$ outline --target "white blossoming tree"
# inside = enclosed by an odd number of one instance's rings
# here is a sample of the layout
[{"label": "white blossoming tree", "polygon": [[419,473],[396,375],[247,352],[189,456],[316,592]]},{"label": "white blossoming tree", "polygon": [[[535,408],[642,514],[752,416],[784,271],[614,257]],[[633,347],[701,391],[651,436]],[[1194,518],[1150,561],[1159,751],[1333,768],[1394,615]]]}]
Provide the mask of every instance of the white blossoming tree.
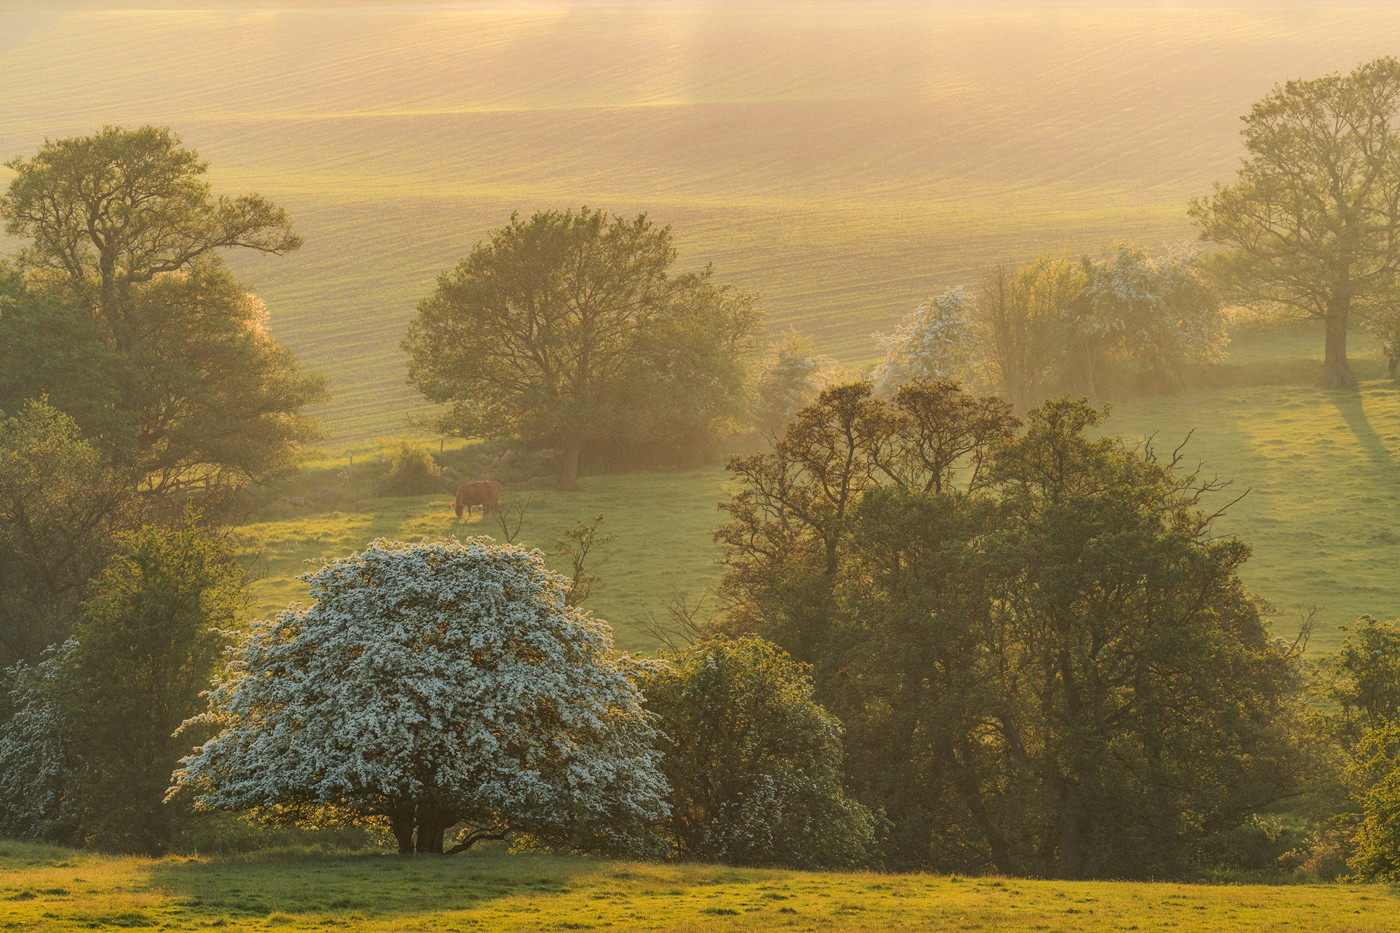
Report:
[{"label": "white blossoming tree", "polygon": [[954,288],[921,304],[901,321],[893,334],[875,333],[875,338],[884,355],[871,374],[877,393],[882,396],[892,396],[900,386],[914,382],[963,379],[970,369],[972,333],[968,318],[966,294],[962,288]]},{"label": "white blossoming tree", "polygon": [[483,839],[521,836],[594,851],[638,852],[649,837],[648,827],[666,816],[667,785],[658,768],[655,733],[628,668],[644,662],[612,657],[609,626],[566,604],[567,579],[545,568],[542,553],[478,538],[440,543],[372,542],[365,550],[305,575],[314,602],[258,624],[235,652],[202,720],[221,731],[180,763],[172,795],[188,787],[201,807],[252,810],[264,818],[297,821],[333,814],[389,827],[403,852],[443,852],[445,831],[460,826],[453,852]]}]

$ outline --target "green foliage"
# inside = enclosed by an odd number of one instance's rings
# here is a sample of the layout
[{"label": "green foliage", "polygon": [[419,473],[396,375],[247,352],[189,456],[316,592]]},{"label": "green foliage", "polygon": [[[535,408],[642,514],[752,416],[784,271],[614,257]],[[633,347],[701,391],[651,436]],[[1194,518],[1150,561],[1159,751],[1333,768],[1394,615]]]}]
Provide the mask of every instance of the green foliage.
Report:
[{"label": "green foliage", "polygon": [[1395,317],[1396,265],[1400,259],[1400,136],[1395,123],[1400,112],[1400,61],[1387,57],[1364,63],[1348,75],[1333,74],[1311,80],[1296,79],[1277,86],[1244,117],[1247,156],[1233,185],[1216,185],[1210,198],[1192,200],[1188,211],[1204,239],[1229,247],[1214,258],[1216,273],[1231,298],[1247,305],[1295,316],[1318,318],[1326,321],[1326,351],[1321,386],[1333,388],[1356,385],[1346,354],[1347,330],[1353,313]]},{"label": "green foliage", "polygon": [[1221,362],[1228,341],[1217,295],[1202,276],[1198,256],[1176,252],[1154,261],[1139,247],[1121,244],[1109,259],[1095,260],[1085,255],[1078,263],[1047,255],[1017,269],[1001,263],[983,272],[972,314],[983,370],[1020,411],[1055,391],[1099,397],[1130,384],[1135,377],[1153,388],[1181,388],[1187,364]]},{"label": "green foliage", "polygon": [[386,443],[383,458],[387,465],[387,473],[377,482],[376,491],[380,496],[414,496],[443,491],[442,472],[431,454],[422,444],[402,439],[392,439]]},{"label": "green foliage", "polygon": [[749,297],[712,284],[708,273],[674,276],[669,271],[676,256],[668,228],[657,228],[641,215],[631,222],[583,208],[579,213],[547,211],[524,221],[515,216],[438,281],[436,293],[423,301],[403,345],[410,357],[409,380],[432,401],[452,406],[432,422],[442,432],[461,436],[521,437],[529,444],[560,449],[559,486],[574,487],[580,458],[614,447],[660,446],[682,459],[693,458],[744,407],[748,368],[760,320]]},{"label": "green foliage", "polygon": [[323,378],[300,373],[291,353],[267,335],[266,308],[223,270],[215,251],[235,246],[279,254],[300,246],[283,211],[255,195],[214,199],[201,177],[207,167],[168,130],[147,127],[132,131],[109,127],[96,135],[49,142],[31,159],[7,163],[16,174],[0,206],[9,233],[29,240],[18,256],[26,283],[10,281],[0,302],[0,351],[13,360],[0,384],[0,402],[13,412],[20,401],[49,392],[52,404],[69,411],[109,458],[136,473],[156,492],[237,487],[286,467],[317,430],[301,409],[325,398]]},{"label": "green foliage", "polygon": [[16,714],[0,727],[0,794],[4,799],[4,832],[124,851],[158,852],[168,843],[180,808],[163,804],[172,769],[191,745],[191,736],[177,735],[183,723],[197,713],[241,604],[242,572],[223,542],[189,518],[180,528],[147,527],[120,539],[118,553],[100,577],[72,637],[36,667],[18,670]]},{"label": "green foliage", "polygon": [[1354,752],[1353,776],[1357,789],[1355,793],[1362,815],[1353,840],[1354,850],[1349,862],[1361,879],[1392,881],[1400,880],[1400,722],[1389,720],[1366,732]]},{"label": "green foliage", "polygon": [[71,633],[96,576],[107,566],[116,548],[116,536],[139,526],[145,511],[132,492],[130,477],[111,468],[81,434],[71,418],[41,400],[26,403],[13,418],[0,420],[0,670],[18,661],[35,662],[46,647],[62,641]]},{"label": "green foliage", "polygon": [[1299,779],[1297,647],[1275,642],[1236,575],[1249,550],[1237,540],[1211,538],[1199,498],[1215,488],[1114,440],[1087,437],[1101,416],[1083,403],[1052,402],[1033,411],[1019,436],[1003,402],[973,399],[953,385],[918,386],[883,409],[862,385],[829,390],[795,422],[773,453],[730,462],[742,485],[719,537],[727,546],[724,591],[736,605],[728,624],[770,636],[816,669],[818,695],[847,726],[853,784],[861,801],[882,808],[893,823],[887,854],[899,864],[1069,876],[1149,876],[1190,871],[1213,838],[1294,789]]},{"label": "green foliage", "polygon": [[1400,717],[1400,620],[1383,621],[1365,615],[1352,627],[1343,627],[1346,636],[1338,652],[1325,659],[1319,692],[1331,710],[1321,717],[1320,736],[1334,751],[1333,776],[1315,792],[1327,809],[1321,820],[1328,829],[1350,838],[1349,863],[1360,878],[1387,880],[1400,879]]},{"label": "green foliage", "polygon": [[612,533],[599,534],[598,529],[604,519],[603,514],[597,514],[590,522],[579,521],[569,526],[555,542],[553,550],[554,555],[567,561],[569,566],[566,572],[569,579],[565,594],[565,601],[570,606],[578,606],[590,596],[593,586],[602,578],[594,572],[599,564],[595,549],[612,543],[618,537]]},{"label": "green foliage", "polygon": [[123,373],[122,357],[104,339],[101,320],[57,289],[30,289],[18,273],[9,273],[0,266],[0,361],[0,411],[17,414],[29,399],[46,398],[52,406],[70,415],[87,437],[129,441],[132,435],[126,414],[121,411],[119,386]]},{"label": "green foliage", "polygon": [[648,709],[660,716],[664,755],[661,766],[671,786],[668,834],[677,857],[744,865],[773,865],[811,869],[852,867],[865,863],[873,850],[874,819],[868,810],[846,794],[842,785],[841,725],[816,702],[808,670],[771,643],[757,638],[728,639],[718,635],[697,643],[670,658],[670,666],[653,673],[641,682]]}]

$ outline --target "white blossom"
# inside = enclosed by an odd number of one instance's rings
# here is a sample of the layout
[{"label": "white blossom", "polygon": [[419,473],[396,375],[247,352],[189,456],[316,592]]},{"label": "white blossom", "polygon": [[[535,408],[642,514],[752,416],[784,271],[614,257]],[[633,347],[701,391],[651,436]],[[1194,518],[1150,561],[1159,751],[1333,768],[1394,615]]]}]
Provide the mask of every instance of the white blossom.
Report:
[{"label": "white blossom", "polygon": [[598,846],[626,848],[642,825],[664,815],[666,785],[658,770],[653,726],[627,670],[638,661],[612,658],[609,626],[565,602],[567,579],[545,567],[542,553],[479,538],[438,543],[372,542],[365,550],[302,576],[314,601],[257,624],[232,656],[201,720],[221,731],[182,762],[174,783],[194,789],[199,806],[243,809],[329,807],[365,817],[389,819],[417,808],[420,834],[430,811],[437,822],[562,838],[583,828]]}]

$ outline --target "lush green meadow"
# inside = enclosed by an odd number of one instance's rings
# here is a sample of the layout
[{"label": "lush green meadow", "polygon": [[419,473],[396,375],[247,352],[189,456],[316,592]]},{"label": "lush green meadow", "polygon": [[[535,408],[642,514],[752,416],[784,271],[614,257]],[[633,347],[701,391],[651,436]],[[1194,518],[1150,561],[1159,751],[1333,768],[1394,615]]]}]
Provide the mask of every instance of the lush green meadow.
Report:
[{"label": "lush green meadow", "polygon": [[[597,549],[591,562],[603,579],[585,605],[614,626],[617,648],[633,651],[653,651],[658,643],[637,622],[649,613],[664,614],[665,600],[684,593],[692,604],[718,582],[719,571],[710,534],[721,518],[716,505],[725,498],[726,475],[720,467],[691,472],[630,474],[587,478],[580,492],[504,490],[503,501],[515,525],[515,509],[527,505],[517,543],[550,551],[556,539],[573,523],[605,515],[599,532],[615,534],[616,540]],[[367,499],[357,509],[241,526],[237,532],[239,544],[258,580],[254,587],[255,613],[262,616],[306,599],[306,586],[296,578],[311,562],[347,555],[380,536],[408,540],[485,534],[504,539],[495,517],[455,518],[448,492],[438,495],[397,499]],[[567,563],[551,556],[550,564],[567,570]]]},{"label": "lush green meadow", "polygon": [[0,929],[56,931],[123,928],[285,930],[406,931],[638,929],[643,930],[844,930],[934,929],[968,931],[1131,930],[1295,931],[1350,933],[1392,930],[1400,923],[1400,897],[1392,887],[1365,885],[1200,885],[1098,882],[1076,883],[948,876],[814,873],[610,862],[595,859],[499,854],[405,858],[387,855],[263,854],[245,859],[173,858],[154,860],[110,857],[17,843],[0,843]]},{"label": "lush green meadow", "polygon": [[[1355,368],[1363,383],[1358,392],[1329,392],[1313,387],[1323,344],[1315,326],[1238,332],[1229,364],[1195,373],[1192,386],[1177,393],[1129,397],[1113,403],[1106,429],[1134,444],[1150,436],[1160,456],[1168,456],[1184,440],[1181,467],[1232,483],[1205,503],[1214,511],[1244,493],[1216,523],[1216,532],[1240,536],[1255,547],[1244,580],[1275,606],[1276,632],[1290,638],[1309,611],[1318,610],[1313,651],[1333,650],[1343,635],[1338,629],[1366,613],[1389,619],[1400,614],[1400,386],[1388,380],[1374,350],[1358,338]],[[518,541],[548,550],[566,526],[604,514],[602,530],[618,537],[600,551],[603,582],[587,605],[614,626],[620,648],[651,651],[657,642],[636,623],[646,613],[664,613],[664,602],[681,593],[695,600],[717,585],[721,571],[711,533],[725,517],[715,506],[733,491],[721,467],[685,472],[661,472],[585,477],[580,493],[504,488],[506,504],[529,501]],[[416,539],[449,535],[502,534],[495,520],[455,521],[446,494],[405,499],[365,499],[357,511],[316,514],[243,526],[238,534],[259,578],[254,595],[258,614],[275,611],[306,595],[296,576],[312,561],[349,554],[379,536]]]},{"label": "lush green meadow", "polygon": [[398,347],[414,308],[442,272],[513,212],[584,205],[626,214],[643,211],[674,228],[684,268],[713,262],[720,276],[761,294],[777,330],[795,325],[843,363],[861,363],[875,354],[871,331],[888,327],[928,294],[971,281],[986,262],[1052,251],[1103,251],[1125,238],[1152,248],[1192,238],[1184,203],[1230,175],[1240,156],[1239,116],[1277,81],[1341,70],[1400,47],[1400,9],[1380,4],[945,2],[673,2],[576,4],[558,0],[424,4],[365,0],[74,0],[44,4],[0,0],[0,155],[31,156],[45,138],[90,133],[106,124],[168,124],[212,163],[211,178],[222,191],[257,190],[288,207],[307,245],[290,258],[237,257],[237,271],[269,301],[273,333],[331,378],[335,399],[324,412],[334,445],[402,432],[404,413],[417,407]]}]

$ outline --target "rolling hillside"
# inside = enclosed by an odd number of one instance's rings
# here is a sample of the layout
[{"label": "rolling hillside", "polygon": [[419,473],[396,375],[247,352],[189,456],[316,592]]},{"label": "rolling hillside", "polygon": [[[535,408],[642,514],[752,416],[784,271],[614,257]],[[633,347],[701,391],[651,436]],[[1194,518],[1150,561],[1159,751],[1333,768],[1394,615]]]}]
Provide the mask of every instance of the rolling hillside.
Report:
[{"label": "rolling hillside", "polygon": [[[168,124],[209,161],[217,190],[258,190],[289,208],[307,245],[290,258],[234,257],[237,272],[269,301],[274,333],[333,381],[327,447],[364,449],[374,437],[406,433],[404,418],[423,404],[405,384],[399,340],[434,279],[514,211],[586,205],[672,224],[684,268],[713,262],[719,276],[762,294],[775,330],[796,326],[848,367],[874,355],[871,331],[889,327],[926,295],[972,279],[985,262],[1052,251],[1100,251],[1127,237],[1151,248],[1192,238],[1184,203],[1230,176],[1240,156],[1239,117],[1277,81],[1338,71],[1400,48],[1400,7],[1379,3],[894,2],[739,2],[357,2],[350,0],[134,0],[43,3],[0,0],[0,156],[30,156],[45,139],[91,132],[106,124]],[[1118,401],[1110,430],[1173,441],[1196,429],[1189,455],[1250,493],[1220,524],[1256,545],[1245,578],[1278,604],[1285,629],[1316,603],[1322,610],[1321,648],[1360,612],[1400,613],[1400,399],[1374,359],[1361,359],[1362,393],[1336,396],[1310,388],[1322,342],[1305,330],[1237,338],[1231,364],[1191,392]],[[627,620],[659,605],[671,585],[696,593],[717,579],[709,538],[723,474],[713,469],[696,478],[612,479],[570,503],[541,500],[531,543],[548,544],[566,522],[605,510],[620,539],[597,602],[627,648],[649,646]],[[364,516],[251,530],[269,562],[259,606],[268,612],[298,595],[293,577],[304,559],[349,552],[379,533],[445,533],[448,523],[435,500],[418,517],[392,505],[388,518]],[[665,521],[677,501],[686,503],[683,524]]]},{"label": "rolling hillside", "polygon": [[515,211],[586,205],[672,224],[687,268],[713,262],[720,276],[762,294],[776,330],[795,325],[842,362],[861,363],[874,353],[871,331],[891,324],[926,295],[969,280],[988,261],[1051,250],[1100,251],[1125,238],[1152,247],[1192,238],[1183,204],[1230,174],[1239,157],[1238,117],[1278,80],[1344,69],[1400,47],[1400,9],[1382,5],[1216,4],[827,2],[453,3],[161,0],[41,4],[2,0],[0,12],[0,155],[29,156],[46,138],[92,132],[104,124],[171,126],[209,161],[219,190],[258,190],[288,207],[308,244],[292,258],[237,258],[237,271],[268,300],[275,334],[331,379],[336,398],[324,412],[332,445],[398,432],[418,400],[406,386],[398,341],[433,279]]}]

